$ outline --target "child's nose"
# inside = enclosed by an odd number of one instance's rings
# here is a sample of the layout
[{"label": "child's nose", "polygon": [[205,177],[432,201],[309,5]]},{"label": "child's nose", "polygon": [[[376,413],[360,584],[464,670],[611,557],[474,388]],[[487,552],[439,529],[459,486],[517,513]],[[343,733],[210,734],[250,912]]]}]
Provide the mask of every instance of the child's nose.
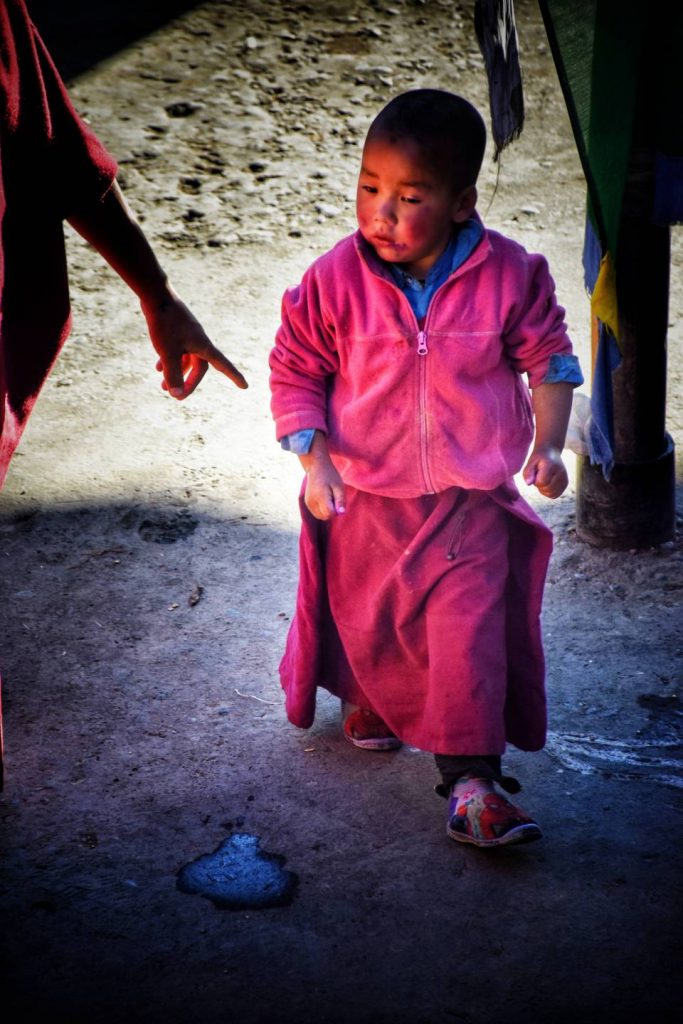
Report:
[{"label": "child's nose", "polygon": [[379,203],[376,212],[377,219],[384,222],[396,222],[396,212],[394,202],[390,197]]}]

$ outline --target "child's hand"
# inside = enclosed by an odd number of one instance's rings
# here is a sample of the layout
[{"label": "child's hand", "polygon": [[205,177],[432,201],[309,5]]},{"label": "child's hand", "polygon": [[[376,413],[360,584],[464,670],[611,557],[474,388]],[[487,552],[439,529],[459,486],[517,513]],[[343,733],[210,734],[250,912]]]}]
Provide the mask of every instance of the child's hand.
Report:
[{"label": "child's hand", "polygon": [[557,498],[562,494],[568,485],[568,475],[561,457],[561,452],[556,447],[534,448],[523,471],[523,478],[528,485],[535,484],[541,494],[549,498]]},{"label": "child's hand", "polygon": [[305,503],[312,515],[321,520],[328,520],[345,512],[345,487],[341,477],[330,460],[313,463],[307,471],[307,477],[305,495]]}]

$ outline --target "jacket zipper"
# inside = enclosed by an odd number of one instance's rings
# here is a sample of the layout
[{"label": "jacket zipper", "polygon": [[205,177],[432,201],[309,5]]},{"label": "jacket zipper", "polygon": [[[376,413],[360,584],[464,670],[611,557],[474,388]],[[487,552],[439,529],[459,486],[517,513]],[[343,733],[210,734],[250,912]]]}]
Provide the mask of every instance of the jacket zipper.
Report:
[{"label": "jacket zipper", "polygon": [[[427,420],[426,412],[427,402],[426,387],[427,365],[425,357],[418,360],[419,416],[421,463],[423,476],[427,489],[427,493],[437,493],[429,470],[428,453]],[[437,298],[453,279],[452,274],[439,287],[432,296],[422,330],[418,330],[417,339],[417,353],[420,358],[428,355],[427,336],[427,326],[432,317]],[[407,298],[403,296],[407,303]]]},{"label": "jacket zipper", "polygon": [[428,461],[427,421],[426,412],[426,382],[427,364],[424,358],[428,355],[427,335],[425,330],[419,330],[417,337],[417,353],[419,357],[418,366],[419,412],[420,451],[422,471],[428,493],[435,493],[435,489],[430,475]]},{"label": "jacket zipper", "polygon": [[[427,366],[425,360],[421,358],[418,362],[419,416],[420,455],[423,478],[428,494],[436,493],[429,469],[426,412],[426,376]],[[427,329],[420,330],[417,320],[407,297],[395,283],[384,276],[376,274],[362,255],[368,269],[398,293],[403,303],[407,306],[409,315],[418,327],[417,340],[417,355],[423,357],[428,355],[427,336]],[[436,298],[443,289],[453,281],[454,275],[450,275],[439,287],[432,297],[424,325],[425,329],[432,315]],[[469,262],[469,258],[454,272],[459,276],[459,271]]]}]

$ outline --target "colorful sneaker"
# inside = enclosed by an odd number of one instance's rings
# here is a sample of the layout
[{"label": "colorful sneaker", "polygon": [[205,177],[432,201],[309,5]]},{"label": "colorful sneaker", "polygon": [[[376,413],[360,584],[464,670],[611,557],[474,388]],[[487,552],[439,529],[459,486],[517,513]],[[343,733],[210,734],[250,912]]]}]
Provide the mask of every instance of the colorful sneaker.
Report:
[{"label": "colorful sneaker", "polygon": [[364,749],[376,751],[386,751],[395,750],[401,747],[401,741],[389,728],[384,721],[369,708],[357,708],[353,705],[343,704],[342,712],[344,716],[343,727],[344,734],[348,740],[356,746]]},{"label": "colorful sneaker", "polygon": [[465,780],[453,787],[449,800],[447,834],[451,839],[481,847],[490,847],[535,841],[541,838],[542,832],[537,823],[495,790],[487,780],[474,779],[466,781],[470,785],[463,785]]}]

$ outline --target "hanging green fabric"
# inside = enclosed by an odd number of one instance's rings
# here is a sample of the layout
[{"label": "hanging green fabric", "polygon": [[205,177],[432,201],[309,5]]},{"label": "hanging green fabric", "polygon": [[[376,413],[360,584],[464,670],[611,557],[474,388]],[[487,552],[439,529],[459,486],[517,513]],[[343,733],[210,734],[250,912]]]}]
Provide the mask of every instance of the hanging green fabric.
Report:
[{"label": "hanging green fabric", "polygon": [[589,193],[589,214],[601,243],[603,254],[616,252],[622,202],[628,167],[636,102],[639,61],[647,16],[647,4],[638,0],[540,0],[540,7],[571,122]]}]

